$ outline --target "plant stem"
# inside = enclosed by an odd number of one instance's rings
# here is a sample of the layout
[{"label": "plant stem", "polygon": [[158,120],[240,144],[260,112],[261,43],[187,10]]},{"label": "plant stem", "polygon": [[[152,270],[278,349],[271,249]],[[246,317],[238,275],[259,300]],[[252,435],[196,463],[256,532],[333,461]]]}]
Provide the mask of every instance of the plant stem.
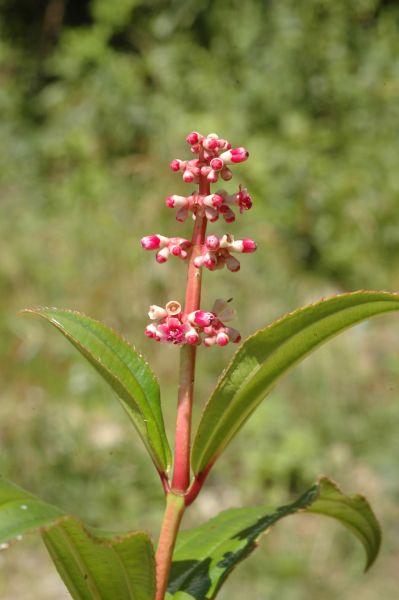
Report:
[{"label": "plant stem", "polygon": [[[171,490],[167,495],[167,503],[156,556],[157,590],[155,600],[164,600],[165,593],[169,577],[174,547],[182,517],[186,506],[184,496],[190,485],[190,457],[191,429],[196,357],[196,346],[185,344],[181,349],[177,415],[175,441],[174,468]],[[201,253],[205,240],[207,220],[203,212],[197,211],[192,238],[192,249],[188,266],[185,304],[184,308],[186,315],[200,309],[202,270],[194,266],[194,259]],[[210,192],[210,186],[205,177],[200,176],[199,187],[199,194],[207,196]]]},{"label": "plant stem", "polygon": [[161,530],[159,542],[156,554],[156,565],[157,587],[155,600],[163,600],[166,591],[171,565],[173,552],[178,531],[185,508],[184,497],[170,492],[167,496],[165,513]]},{"label": "plant stem", "polygon": [[[181,348],[180,365],[180,372],[175,442],[174,471],[172,489],[185,493],[188,488],[190,481],[190,450],[192,409],[195,373],[196,354],[197,346],[185,345]],[[186,315],[200,308],[202,270],[194,266],[194,260],[201,252],[204,243],[207,223],[206,216],[197,212],[192,239],[192,251],[188,267],[185,307]],[[210,186],[205,177],[200,177],[199,191],[200,195],[208,195],[210,191]]]}]

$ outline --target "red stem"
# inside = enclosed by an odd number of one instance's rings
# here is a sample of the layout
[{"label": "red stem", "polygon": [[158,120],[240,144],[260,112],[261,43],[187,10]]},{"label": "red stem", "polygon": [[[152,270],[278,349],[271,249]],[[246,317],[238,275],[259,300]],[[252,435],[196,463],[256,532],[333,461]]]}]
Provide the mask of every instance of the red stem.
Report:
[{"label": "red stem", "polygon": [[[175,442],[174,469],[172,484],[172,489],[184,493],[188,489],[190,482],[190,452],[192,409],[194,386],[196,355],[197,346],[184,345],[181,350],[179,387]],[[192,251],[188,266],[185,308],[186,315],[200,309],[202,270],[194,266],[194,259],[201,253],[205,240],[207,221],[203,213],[197,211],[192,240]],[[199,194],[207,196],[210,192],[210,185],[205,177],[200,177]]]},{"label": "red stem", "polygon": [[[168,489],[167,483],[163,481],[167,497],[167,504],[159,540],[156,557],[157,589],[155,600],[163,600],[167,586],[175,543],[183,514],[187,504],[184,497],[190,485],[190,453],[192,410],[194,386],[196,357],[196,346],[185,344],[181,350],[179,386],[175,441],[174,470],[171,489]],[[185,306],[185,313],[188,314],[200,309],[202,272],[200,268],[195,267],[194,260],[202,251],[205,240],[207,222],[203,209],[199,209],[196,216],[192,239],[192,250],[188,266]],[[200,176],[199,189],[199,195],[208,195],[211,187],[205,177]],[[193,485],[194,489],[190,495],[191,502],[196,497],[203,482],[195,480]]]},{"label": "red stem", "polygon": [[185,509],[184,498],[171,492],[167,496],[167,503],[160,535],[159,542],[156,554],[156,569],[157,587],[155,600],[164,600],[167,585],[170,571],[173,553],[178,531]]}]

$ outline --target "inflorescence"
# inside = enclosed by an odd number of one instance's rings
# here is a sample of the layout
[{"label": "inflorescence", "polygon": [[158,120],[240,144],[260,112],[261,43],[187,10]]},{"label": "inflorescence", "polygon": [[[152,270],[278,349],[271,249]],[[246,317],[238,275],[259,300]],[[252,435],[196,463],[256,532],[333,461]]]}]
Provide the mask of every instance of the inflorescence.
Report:
[{"label": "inflorescence", "polygon": [[[150,307],[149,316],[152,322],[146,329],[146,335],[155,340],[179,345],[184,344],[197,345],[202,343],[206,346],[218,345],[223,346],[231,342],[238,343],[241,339],[238,331],[223,324],[233,318],[234,312],[224,300],[217,300],[212,310],[208,312],[199,310],[187,314],[176,300],[168,302],[164,308],[154,305]],[[218,183],[219,178],[228,181],[232,178],[231,165],[245,161],[249,155],[245,148],[232,148],[228,141],[213,133],[203,136],[197,132],[192,132],[186,138],[193,154],[197,154],[198,158],[187,160],[174,159],[169,165],[174,172],[182,172],[183,182],[198,184],[205,181],[208,189],[210,184]],[[234,223],[236,216],[233,208],[237,208],[241,214],[252,207],[252,199],[247,190],[240,185],[237,192],[229,194],[224,190],[204,195],[195,190],[189,196],[171,195],[166,198],[167,207],[176,209],[176,220],[183,223],[191,212],[194,221],[198,215],[213,223],[222,216],[226,223]],[[207,235],[199,253],[192,262],[197,269],[204,267],[211,271],[226,267],[232,272],[240,271],[240,263],[232,253],[253,253],[256,249],[256,243],[250,239],[234,240],[233,235],[226,233],[220,237],[214,234]],[[156,259],[158,263],[165,263],[171,255],[184,260],[190,259],[192,248],[190,241],[180,237],[167,237],[159,234],[142,237],[141,245],[146,250],[156,251]]]}]

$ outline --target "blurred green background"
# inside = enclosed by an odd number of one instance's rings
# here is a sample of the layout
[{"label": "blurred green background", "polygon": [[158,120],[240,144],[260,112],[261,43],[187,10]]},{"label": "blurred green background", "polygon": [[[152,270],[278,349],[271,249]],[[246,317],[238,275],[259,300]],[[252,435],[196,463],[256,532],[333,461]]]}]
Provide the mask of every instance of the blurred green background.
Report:
[{"label": "blurred green background", "polygon": [[[334,292],[364,288],[398,289],[399,266],[399,3],[394,0],[217,0],[151,0],[0,0],[1,18],[0,65],[0,210],[0,328],[1,332],[0,473],[102,528],[146,528],[156,537],[164,505],[159,483],[143,448],[112,394],[63,338],[41,323],[15,316],[19,308],[44,304],[81,310],[123,332],[148,358],[161,381],[166,422],[173,438],[178,349],[154,344],[143,336],[148,305],[182,298],[186,271],[178,260],[159,267],[152,255],[141,252],[138,239],[148,233],[190,236],[190,222],[180,226],[164,205],[165,195],[192,191],[167,169],[170,159],[188,157],[184,136],[190,131],[214,132],[250,149],[250,161],[235,168],[235,180],[225,186],[232,192],[241,181],[254,197],[254,208],[228,228],[234,235],[254,237],[260,246],[255,256],[243,257],[241,273],[205,273],[204,306],[210,306],[215,297],[234,297],[238,326],[244,336],[286,311]],[[363,491],[375,508],[386,533],[380,559],[368,575],[362,575],[362,549],[339,526],[311,515],[291,517],[263,540],[261,549],[231,576],[219,598],[237,600],[249,593],[254,600],[369,600],[397,598],[399,549],[398,320],[393,314],[355,328],[323,348],[284,380],[248,423],[215,468],[207,486],[184,523],[197,524],[229,506],[262,503],[283,503],[298,496],[323,472],[337,480],[347,492]],[[60,600],[69,598],[37,538],[31,537],[0,554],[0,597],[4,600]],[[210,391],[233,349],[200,351],[197,412]],[[222,221],[210,226],[216,234],[224,231]]]}]

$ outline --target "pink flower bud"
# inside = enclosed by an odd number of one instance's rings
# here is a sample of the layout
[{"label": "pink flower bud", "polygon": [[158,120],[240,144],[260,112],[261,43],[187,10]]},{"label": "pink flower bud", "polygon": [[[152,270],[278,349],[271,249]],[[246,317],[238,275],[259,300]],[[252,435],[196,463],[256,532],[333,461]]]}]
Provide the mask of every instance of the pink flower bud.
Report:
[{"label": "pink flower bud", "polygon": [[179,222],[184,222],[187,218],[188,216],[188,212],[187,208],[181,208],[176,214],[176,220]]},{"label": "pink flower bud", "polygon": [[208,335],[206,336],[211,336],[216,335],[216,333],[215,328],[211,325],[212,326],[204,327],[203,330],[204,334]]},{"label": "pink flower bud", "polygon": [[202,201],[204,205],[212,208],[221,206],[223,202],[223,198],[218,194],[209,194],[211,195],[204,196],[202,197]]},{"label": "pink flower bud", "polygon": [[218,174],[215,170],[211,169],[208,174],[207,176],[207,180],[211,183],[216,183],[218,180]]},{"label": "pink flower bud", "polygon": [[176,195],[172,195],[172,196],[167,197],[165,202],[166,202],[167,207],[171,208],[175,208],[179,209],[184,207],[188,205],[189,203],[189,198],[187,198],[183,196]]},{"label": "pink flower bud", "polygon": [[178,245],[173,245],[169,247],[171,254],[174,256],[180,256],[182,252],[182,250],[180,246]]},{"label": "pink flower bud", "polygon": [[224,164],[222,160],[219,158],[215,158],[210,161],[210,165],[211,169],[216,170],[214,171],[219,171],[223,168]]},{"label": "pink flower bud", "polygon": [[220,240],[218,236],[214,235],[208,235],[206,239],[206,247],[212,250],[217,250],[220,246]]},{"label": "pink flower bud", "polygon": [[176,172],[180,170],[184,169],[186,162],[178,159],[173,159],[169,165],[171,169],[172,170]]},{"label": "pink flower bud", "polygon": [[187,183],[191,183],[193,182],[195,177],[191,170],[187,170],[187,168],[183,173],[183,181]]},{"label": "pink flower bud", "polygon": [[242,241],[243,249],[243,253],[251,253],[255,251],[256,251],[257,247],[256,243],[253,240],[249,239],[243,239]]},{"label": "pink flower bud", "polygon": [[216,337],[214,336],[212,337],[206,337],[203,341],[203,342],[206,347],[210,347],[214,345],[216,341]]},{"label": "pink flower bud", "polygon": [[[155,305],[151,305],[148,312],[148,315],[151,320],[155,320],[162,319],[166,317],[168,313],[165,309],[159,306]],[[148,327],[152,327],[154,326],[150,326]]]},{"label": "pink flower bud", "polygon": [[145,330],[145,335],[150,338],[153,338],[155,333],[156,333],[156,329],[154,325],[148,325]]},{"label": "pink flower bud", "polygon": [[257,248],[256,244],[253,240],[249,239],[244,239],[242,240],[238,240],[229,242],[226,247],[227,247],[232,251],[243,253],[250,253],[254,252]]},{"label": "pink flower bud", "polygon": [[185,337],[187,343],[191,345],[196,345],[199,343],[200,339],[198,332],[193,327],[186,332]]},{"label": "pink flower bud", "polygon": [[163,247],[156,255],[156,261],[161,264],[166,262],[168,259],[170,253],[168,248],[167,247]]},{"label": "pink flower bud", "polygon": [[216,336],[216,343],[220,346],[224,346],[228,344],[229,343],[229,339],[228,335],[224,332],[219,332]]},{"label": "pink flower bud", "polygon": [[217,210],[213,209],[215,208],[205,207],[205,215],[207,220],[211,222],[215,222],[218,220],[219,216]]},{"label": "pink flower bud", "polygon": [[198,144],[203,138],[198,132],[194,131],[187,135],[186,140],[190,145]]},{"label": "pink flower bud", "polygon": [[220,158],[227,164],[244,162],[247,159],[249,155],[248,151],[244,148],[240,147],[241,148],[235,148],[228,150],[220,155]]},{"label": "pink flower bud", "polygon": [[201,175],[203,176],[207,176],[210,171],[211,171],[211,167],[209,166],[204,166],[202,167],[201,168]]},{"label": "pink flower bud", "polygon": [[146,236],[141,239],[141,246],[146,250],[152,250],[157,249],[160,247],[160,243],[161,241],[159,236],[155,235],[149,235],[151,236]]},{"label": "pink flower bud", "polygon": [[197,325],[202,328],[210,325],[214,321],[215,317],[214,313],[198,310],[189,314],[188,317],[189,322]]},{"label": "pink flower bud", "polygon": [[203,256],[201,255],[196,257],[195,258],[193,262],[195,267],[199,268],[203,266]]},{"label": "pink flower bud", "polygon": [[228,141],[222,138],[219,138],[218,141],[218,146],[219,150],[226,150],[230,148],[231,146]]},{"label": "pink flower bud", "polygon": [[203,264],[207,269],[212,270],[215,268],[217,261],[216,257],[212,254],[211,253],[207,253],[203,255]]},{"label": "pink flower bud", "polygon": [[205,149],[213,151],[217,149],[218,147],[218,139],[212,136],[215,135],[216,137],[216,134],[210,134],[203,140],[202,144]]}]

